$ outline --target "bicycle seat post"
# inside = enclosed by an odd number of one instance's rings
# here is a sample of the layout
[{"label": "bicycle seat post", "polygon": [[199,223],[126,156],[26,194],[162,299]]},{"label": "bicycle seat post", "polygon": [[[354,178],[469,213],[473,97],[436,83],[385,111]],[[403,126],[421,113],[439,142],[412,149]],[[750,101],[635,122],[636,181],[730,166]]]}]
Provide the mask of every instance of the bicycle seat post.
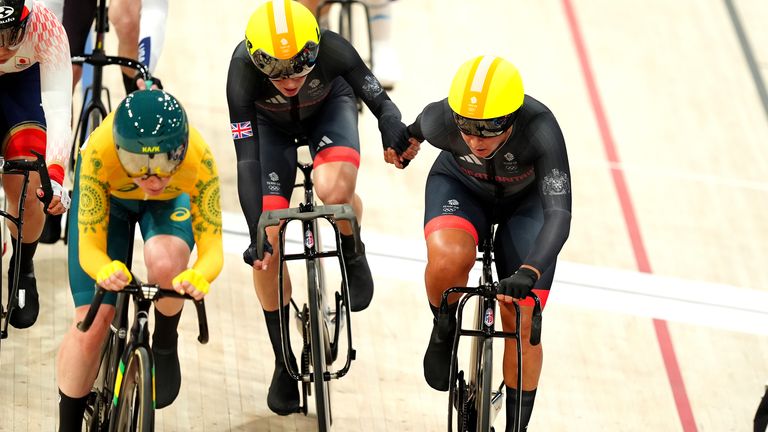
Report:
[{"label": "bicycle seat post", "polygon": [[493,250],[493,244],[495,232],[493,224],[489,229],[485,239],[484,239],[482,247],[482,258],[481,256],[483,278],[482,283],[485,284],[492,281]]},{"label": "bicycle seat post", "polygon": [[300,204],[300,208],[304,211],[313,211],[314,205],[313,183],[311,174],[314,165],[310,162],[308,163],[299,164],[298,166],[302,173],[304,177],[303,183],[304,193],[304,202]]}]

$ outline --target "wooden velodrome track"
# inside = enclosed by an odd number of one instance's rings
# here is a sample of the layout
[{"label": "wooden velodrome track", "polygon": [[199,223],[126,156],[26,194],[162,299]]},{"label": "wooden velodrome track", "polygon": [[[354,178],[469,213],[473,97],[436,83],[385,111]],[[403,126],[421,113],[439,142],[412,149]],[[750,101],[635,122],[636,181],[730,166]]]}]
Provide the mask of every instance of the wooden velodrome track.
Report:
[{"label": "wooden velodrome track", "polygon": [[[768,23],[768,2],[757,0],[695,0],[630,2],[625,0],[405,0],[395,3],[394,32],[405,77],[390,94],[410,122],[428,102],[445,97],[457,65],[478,53],[498,54],[518,64],[528,93],[547,104],[558,118],[568,145],[574,192],[573,223],[544,320],[545,363],[530,431],[748,431],[768,373],[768,158],[768,100],[763,79],[768,73]],[[214,149],[221,175],[227,253],[224,270],[207,299],[212,339],[205,347],[195,343],[195,315],[188,311],[182,321],[181,345],[183,386],[175,405],[158,412],[158,431],[294,431],[315,429],[314,417],[272,415],[265,402],[273,360],[248,268],[239,259],[245,241],[236,190],[235,163],[224,90],[229,56],[242,35],[255,1],[231,0],[218,4],[193,0],[171,1],[165,48],[157,72]],[[405,172],[384,164],[375,121],[367,111],[359,120],[363,149],[358,191],[365,203],[364,234],[377,286],[373,306],[352,318],[358,356],[349,374],[333,386],[334,429],[348,431],[444,431],[448,395],[430,390],[422,376],[421,360],[432,322],[423,288],[424,247],[422,230],[423,184],[436,151],[428,145]],[[36,262],[42,314],[33,329],[12,332],[0,351],[0,431],[51,431],[58,422],[54,356],[72,315],[72,302],[66,282],[66,249],[61,244],[39,247]],[[116,103],[122,88],[116,70],[106,76]],[[107,47],[117,49],[113,34]]]}]

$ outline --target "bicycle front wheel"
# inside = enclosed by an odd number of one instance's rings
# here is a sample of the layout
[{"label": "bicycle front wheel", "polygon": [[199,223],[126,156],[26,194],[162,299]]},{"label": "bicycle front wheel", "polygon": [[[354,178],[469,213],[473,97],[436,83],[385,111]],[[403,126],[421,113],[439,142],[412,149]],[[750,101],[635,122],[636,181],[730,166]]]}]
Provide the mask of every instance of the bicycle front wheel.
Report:
[{"label": "bicycle front wheel", "polygon": [[146,347],[137,347],[131,354],[125,366],[121,362],[122,377],[118,374],[115,392],[117,396],[115,402],[113,419],[110,430],[115,431],[139,431],[148,432],[154,430],[154,413],[153,382],[150,355]]},{"label": "bicycle front wheel", "polygon": [[327,332],[324,326],[324,316],[322,296],[322,287],[318,276],[318,264],[316,259],[307,260],[308,289],[311,353],[315,399],[319,431],[324,432],[330,430],[332,420],[329,381],[325,380],[325,373],[327,369],[326,355],[327,345]]},{"label": "bicycle front wheel", "polygon": [[491,430],[490,418],[493,369],[493,351],[491,338],[484,338],[482,342],[482,347],[481,356],[478,362],[478,387],[476,392],[477,414],[477,432],[487,432]]}]

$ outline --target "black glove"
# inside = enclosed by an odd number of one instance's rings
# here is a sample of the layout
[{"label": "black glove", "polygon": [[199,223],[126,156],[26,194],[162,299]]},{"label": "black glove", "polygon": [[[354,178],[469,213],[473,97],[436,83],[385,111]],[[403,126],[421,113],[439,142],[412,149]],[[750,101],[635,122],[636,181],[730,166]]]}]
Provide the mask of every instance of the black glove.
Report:
[{"label": "black glove", "polygon": [[406,125],[399,119],[392,115],[384,115],[379,119],[378,126],[382,136],[382,142],[384,149],[393,148],[399,156],[400,155],[407,150],[410,144],[408,140],[409,136]]},{"label": "black glove", "polygon": [[535,272],[527,268],[520,268],[511,276],[501,280],[499,283],[497,294],[502,295],[510,296],[517,299],[524,299],[531,291],[537,279],[537,276]]},{"label": "black glove", "polygon": [[[243,259],[246,264],[252,266],[257,259],[258,251],[257,247],[253,242],[243,253]],[[264,240],[264,244],[263,246],[264,254],[268,253],[272,254],[273,250],[272,246],[268,240],[265,235]]]}]

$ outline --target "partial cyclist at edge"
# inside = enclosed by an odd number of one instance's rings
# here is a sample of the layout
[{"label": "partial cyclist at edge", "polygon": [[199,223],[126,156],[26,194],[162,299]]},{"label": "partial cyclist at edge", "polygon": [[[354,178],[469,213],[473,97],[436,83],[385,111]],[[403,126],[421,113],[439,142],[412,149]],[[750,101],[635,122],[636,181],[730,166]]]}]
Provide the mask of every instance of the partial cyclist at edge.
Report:
[{"label": "partial cyclist at edge", "polygon": [[[373,57],[373,74],[377,77],[384,88],[391,91],[402,76],[401,68],[397,54],[392,42],[392,4],[393,0],[359,0],[368,7]],[[318,18],[321,28],[329,28],[329,19],[326,7]],[[300,2],[314,12],[323,0],[301,0]]]},{"label": "partial cyclist at edge", "polygon": [[[154,72],[164,44],[165,29],[168,12],[168,0],[110,0],[108,4],[108,19],[113,26],[118,40],[117,55],[138,60],[149,68],[150,73]],[[72,55],[83,55],[86,50],[86,41],[96,14],[97,0],[63,0],[63,23],[69,37]],[[126,95],[144,86],[134,69],[123,67],[122,77]],[[80,79],[82,72],[82,65],[73,65],[73,87]]]},{"label": "partial cyclist at edge", "polygon": [[[51,214],[57,215],[65,212],[69,206],[69,194],[63,185],[65,169],[70,153],[71,125],[71,69],[67,38],[62,26],[53,13],[42,4],[26,0],[0,0],[0,114],[0,135],[2,139],[2,156],[7,159],[34,159],[33,150],[45,155],[46,162],[54,193],[53,199],[47,210]],[[21,250],[15,250],[18,233],[14,224],[6,222],[11,232],[13,251],[9,268],[8,281],[12,281],[14,264],[21,256],[18,297],[14,301],[19,307],[15,308],[9,318],[9,323],[16,328],[28,328],[36,322],[39,312],[39,302],[33,260],[45,220],[44,209],[37,199],[36,190],[41,186],[38,173],[31,173],[26,198]],[[2,180],[10,215],[17,216],[23,181],[22,176],[7,175]]]},{"label": "partial cyclist at edge", "polygon": [[[75,317],[61,344],[57,358],[57,379],[60,397],[59,405],[60,431],[80,431],[87,398],[98,372],[100,349],[115,313],[115,295],[107,294],[92,326],[86,333],[75,328],[84,317],[93,298],[95,283],[110,291],[119,291],[131,280],[126,261],[130,253],[132,225],[138,223],[144,241],[143,250],[148,282],[202,299],[223,266],[223,254],[219,183],[216,164],[209,147],[197,130],[188,125],[187,115],[177,99],[161,90],[140,90],[129,95],[90,136],[82,149],[76,167],[73,207],[74,217],[70,218],[68,250],[69,280],[75,307]],[[177,347],[177,329],[183,305],[183,299],[163,298],[155,303],[152,343],[155,370],[156,408],[162,408],[171,404],[178,394],[182,382]],[[190,253],[197,246],[197,261],[189,268]]]},{"label": "partial cyclist at edge", "polygon": [[[287,208],[294,187],[297,158],[296,139],[307,136],[314,167],[313,174],[316,196],[325,204],[351,204],[359,221],[362,217],[362,203],[355,190],[360,158],[360,142],[357,123],[358,117],[355,95],[359,96],[377,118],[384,148],[400,154],[408,148],[408,136],[399,111],[352,45],[337,34],[326,30],[321,32],[313,15],[306,7],[292,0],[276,0],[263,3],[251,15],[243,40],[235,48],[230,64],[227,82],[227,92],[232,134],[237,157],[238,193],[252,243],[243,255],[244,261],[253,267],[255,288],[264,312],[269,337],[275,356],[275,367],[267,399],[268,407],[277,414],[286,415],[296,412],[299,405],[298,386],[285,369],[282,355],[277,286],[277,265],[269,265],[273,253],[266,253],[262,261],[256,257],[257,225],[262,211]],[[347,270],[352,311],[361,311],[371,303],[374,285],[364,251],[355,255],[351,224],[340,221],[341,247]],[[268,241],[277,248],[277,226],[267,230]],[[286,278],[285,297],[287,303],[290,298],[290,284]],[[289,316],[289,303],[283,304],[285,318]],[[287,360],[295,364],[293,355]]]},{"label": "partial cyclist at edge", "polygon": [[[544,306],[552,284],[557,257],[569,234],[571,217],[571,194],[570,171],[563,135],[553,113],[543,104],[525,93],[519,72],[513,64],[499,57],[479,56],[463,64],[453,78],[448,98],[429,104],[408,129],[417,142],[425,140],[441,150],[431,169],[426,182],[424,227],[428,256],[425,274],[427,296],[435,321],[424,358],[424,377],[432,388],[442,391],[449,390],[450,359],[459,297],[449,298],[451,337],[439,338],[436,325],[442,293],[450,287],[467,285],[469,273],[475,263],[478,244],[482,244],[491,224],[498,224],[494,244],[496,270],[500,278],[497,297],[504,331],[516,332],[513,299],[526,299],[520,301],[523,374],[521,428],[526,429],[531,416],[543,360],[542,345],[530,346],[531,319],[534,302],[527,295],[532,291],[537,294]],[[503,367],[507,398],[506,407],[508,431],[514,423],[516,400],[517,361],[515,340],[505,339]]]}]

